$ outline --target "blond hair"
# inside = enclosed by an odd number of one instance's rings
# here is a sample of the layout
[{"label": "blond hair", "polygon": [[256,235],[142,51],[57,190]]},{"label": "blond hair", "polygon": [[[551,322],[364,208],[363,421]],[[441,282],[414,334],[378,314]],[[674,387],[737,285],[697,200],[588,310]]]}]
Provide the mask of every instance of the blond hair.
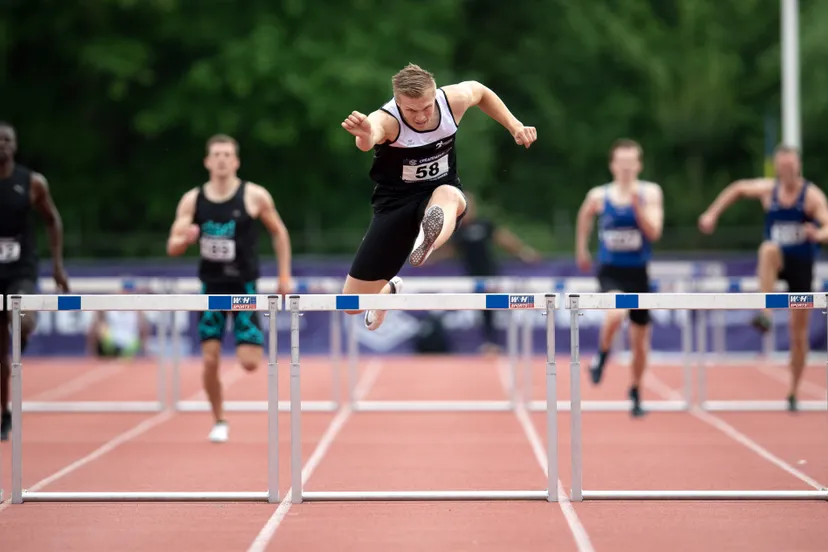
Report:
[{"label": "blond hair", "polygon": [[233,145],[237,157],[239,153],[239,146],[237,141],[232,137],[228,135],[224,134],[216,134],[209,138],[206,144],[206,152],[209,156],[212,145],[222,143],[229,143]]},{"label": "blond hair", "polygon": [[391,78],[394,94],[416,99],[423,97],[430,90],[437,87],[433,75],[429,72],[417,65],[410,63]]}]

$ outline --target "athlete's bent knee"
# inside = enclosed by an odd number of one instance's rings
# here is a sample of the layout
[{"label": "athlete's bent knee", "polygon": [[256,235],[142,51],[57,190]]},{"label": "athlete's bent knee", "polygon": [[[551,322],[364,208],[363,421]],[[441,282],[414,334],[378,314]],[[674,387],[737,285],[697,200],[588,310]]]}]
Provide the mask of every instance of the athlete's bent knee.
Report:
[{"label": "athlete's bent knee", "polygon": [[629,314],[630,322],[635,325],[640,326],[645,326],[649,325],[650,321],[650,314],[648,310],[644,309],[631,309]]},{"label": "athlete's bent knee", "polygon": [[758,256],[760,260],[776,260],[781,259],[781,250],[778,244],[774,242],[770,241],[763,241],[758,250]]},{"label": "athlete's bent knee", "polygon": [[210,369],[218,369],[221,350],[221,342],[218,340],[210,340],[202,342],[202,357],[205,368]]},{"label": "athlete's bent knee", "polygon": [[245,344],[240,344],[237,349],[237,356],[244,370],[251,372],[256,370],[263,357],[263,347],[257,345]]}]

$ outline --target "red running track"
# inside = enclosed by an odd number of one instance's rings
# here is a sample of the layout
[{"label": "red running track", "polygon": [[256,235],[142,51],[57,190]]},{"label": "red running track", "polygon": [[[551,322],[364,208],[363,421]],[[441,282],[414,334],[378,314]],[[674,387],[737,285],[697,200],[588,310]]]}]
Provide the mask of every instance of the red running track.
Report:
[{"label": "red running track", "polygon": [[[0,539],[5,549],[23,552],[49,550],[134,550],[253,551],[518,550],[594,551],[824,550],[828,537],[827,503],[722,502],[448,503],[308,503],[296,506],[281,504],[46,504],[0,505]],[[807,489],[828,481],[828,413],[653,413],[635,421],[624,413],[583,413],[583,483],[586,489]],[[545,485],[543,445],[544,413],[354,413],[306,413],[302,416],[306,490],[542,489]],[[266,490],[266,417],[264,413],[230,413],[231,441],[218,446],[206,441],[211,421],[206,413],[125,414],[26,414],[24,418],[24,488],[51,491]],[[503,364],[496,359],[480,357],[385,358],[364,362],[360,388],[366,399],[496,400],[505,398]],[[156,367],[147,363],[123,364],[29,359],[26,363],[23,386],[28,400],[154,400]],[[786,390],[786,374],[779,367],[712,367],[708,377],[710,398],[782,398]],[[226,400],[266,399],[265,373],[245,374],[228,359],[225,366]],[[328,361],[303,358],[303,399],[329,400],[333,391]],[[628,368],[610,363],[604,384],[594,389],[583,376],[583,399],[623,399],[628,381]],[[665,398],[681,388],[681,368],[657,366],[648,373],[645,398]],[[280,489],[284,496],[289,486],[289,417],[280,415]],[[561,412],[559,434],[561,481],[569,488],[569,416]],[[182,365],[182,398],[198,398],[200,383],[198,362]],[[825,398],[824,367],[808,369],[802,398]],[[543,359],[533,360],[534,398],[543,399]],[[559,398],[567,399],[569,384],[566,359],[559,359]],[[3,488],[10,493],[10,446],[2,444]],[[281,398],[288,399],[288,370],[280,370]]]}]

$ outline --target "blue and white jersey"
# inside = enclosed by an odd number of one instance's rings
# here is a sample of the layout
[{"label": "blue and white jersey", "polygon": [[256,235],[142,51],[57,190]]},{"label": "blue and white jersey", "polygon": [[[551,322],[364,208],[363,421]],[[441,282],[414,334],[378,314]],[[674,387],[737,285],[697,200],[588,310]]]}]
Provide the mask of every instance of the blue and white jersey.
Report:
[{"label": "blue and white jersey", "polygon": [[[610,201],[609,185],[606,186],[603,211],[599,218],[598,224],[599,228],[598,233],[599,244],[598,261],[600,265],[609,266],[635,267],[646,266],[651,256],[651,244],[640,228],[635,216],[632,205],[620,206],[615,205]],[[638,192],[643,196],[643,189]]]},{"label": "blue and white jersey", "polygon": [[764,239],[777,243],[785,255],[805,259],[815,259],[819,250],[819,244],[808,241],[805,231],[805,223],[819,224],[805,213],[805,199],[810,182],[805,181],[800,194],[792,205],[788,207],[780,205],[778,197],[779,193],[779,182],[777,181],[773,189],[771,201],[765,216]]}]

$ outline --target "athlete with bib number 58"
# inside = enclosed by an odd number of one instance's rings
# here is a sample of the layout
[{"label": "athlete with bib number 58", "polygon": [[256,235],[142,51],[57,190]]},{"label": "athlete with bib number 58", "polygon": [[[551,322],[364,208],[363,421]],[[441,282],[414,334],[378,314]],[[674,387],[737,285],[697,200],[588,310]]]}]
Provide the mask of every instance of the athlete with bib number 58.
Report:
[{"label": "athlete with bib number 58", "polygon": [[[63,267],[63,230],[61,217],[51,197],[48,184],[44,176],[16,163],[14,158],[17,148],[16,130],[8,123],[0,123],[0,303],[0,398],[0,441],[7,440],[11,427],[11,419],[9,385],[11,366],[9,342],[9,318],[5,308],[5,296],[17,294],[37,294],[38,262],[35,239],[36,233],[31,215],[33,210],[37,211],[46,223],[53,262],[53,275],[58,291],[69,292],[68,279]],[[35,329],[37,318],[36,313],[29,313],[21,322],[21,344],[24,351],[30,336]]]},{"label": "athlete with bib number 58", "polygon": [[[721,214],[738,199],[747,198],[759,200],[766,212],[764,239],[758,250],[757,274],[761,293],[773,292],[778,279],[785,280],[791,293],[806,293],[812,290],[814,264],[821,244],[828,242],[828,205],[824,191],[801,177],[801,166],[798,149],[780,145],[775,152],[774,160],[777,179],[761,178],[735,181],[723,190],[709,208],[699,217],[699,228],[704,233],[712,233]],[[796,396],[809,348],[808,329],[811,310],[807,309],[795,310],[791,309],[789,322],[791,382],[787,398],[789,411],[797,410]],[[752,324],[762,333],[770,329],[770,310],[756,316]]]},{"label": "athlete with bib number 58", "polygon": [[[376,183],[372,197],[373,218],[353,261],[343,289],[344,294],[400,293],[403,280],[397,275],[408,257],[411,266],[420,267],[432,252],[441,246],[450,238],[465,213],[466,205],[457,170],[455,137],[461,120],[470,108],[476,106],[510,132],[517,144],[528,148],[537,138],[536,128],[525,126],[513,116],[494,91],[477,82],[470,81],[438,88],[432,74],[416,65],[410,63],[392,78],[393,97],[380,108],[367,115],[355,111],[342,122],[342,127],[354,136],[357,148],[365,152],[373,150],[374,156],[370,177]],[[370,331],[379,328],[385,317],[385,311],[366,311],[365,324]],[[351,310],[348,314],[359,314],[361,310]]]},{"label": "athlete with bib number 58", "polygon": [[[588,243],[594,217],[599,216],[599,260],[598,277],[601,293],[649,293],[648,265],[651,254],[651,244],[661,238],[663,226],[663,199],[661,187],[655,183],[637,180],[642,168],[642,149],[636,141],[624,139],[616,142],[610,150],[610,169],[615,181],[589,190],[578,214],[576,244],[577,263],[583,271],[589,270],[591,265]],[[648,310],[629,310],[632,375],[629,396],[632,402],[632,416],[640,416],[645,414],[641,406],[640,386],[647,364],[650,335],[650,318]],[[591,363],[590,370],[593,383],[600,383],[613,339],[627,313],[626,309],[607,312],[599,337],[599,351]]]},{"label": "athlete with bib number 58", "polygon": [[[237,142],[229,136],[216,135],[207,142],[207,155],[204,162],[210,176],[209,182],[185,193],[179,203],[167,246],[168,255],[175,256],[183,254],[190,245],[198,242],[200,249],[199,277],[204,294],[257,294],[256,282],[260,275],[258,253],[258,229],[256,219],[262,222],[271,235],[279,266],[279,293],[289,293],[291,277],[291,246],[288,232],[274,204],[272,196],[263,186],[238,179],[239,158]],[[206,311],[201,314],[198,327],[204,365],[203,384],[212,408],[215,423],[210,435],[212,442],[225,442],[229,435],[229,428],[224,416],[221,384],[219,374],[219,363],[227,313],[218,311]],[[232,316],[237,355],[243,368],[248,371],[254,371],[263,357],[264,338],[257,311],[233,311]]]}]

